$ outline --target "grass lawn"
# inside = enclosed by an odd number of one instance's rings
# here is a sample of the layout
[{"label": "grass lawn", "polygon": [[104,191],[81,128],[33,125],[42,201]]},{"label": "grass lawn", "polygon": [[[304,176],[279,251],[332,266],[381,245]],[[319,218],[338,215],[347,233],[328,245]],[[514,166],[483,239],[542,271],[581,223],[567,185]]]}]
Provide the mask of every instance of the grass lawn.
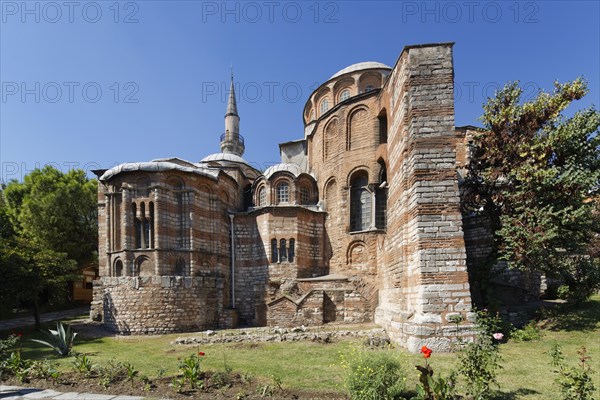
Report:
[{"label": "grass lawn", "polygon": [[[515,343],[511,341],[500,346],[503,360],[498,379],[500,386],[499,400],[521,399],[560,400],[560,394],[554,380],[548,352],[555,342],[562,347],[567,363],[574,365],[578,362],[577,351],[581,346],[585,346],[591,359],[590,363],[594,371],[594,383],[597,389],[596,399],[600,390],[600,296],[595,296],[592,300],[575,310],[556,309],[549,313],[541,341]],[[204,367],[211,370],[223,370],[225,363],[234,370],[270,380],[273,375],[280,377],[284,387],[305,389],[336,390],[343,392],[342,382],[343,370],[340,364],[340,354],[362,346],[361,341],[355,339],[325,344],[306,342],[291,342],[244,344],[221,344],[203,345],[199,350],[206,352]],[[109,337],[90,339],[76,339],[75,350],[81,353],[88,353],[94,363],[103,364],[110,360],[129,362],[144,374],[150,377],[156,376],[159,369],[166,369],[166,375],[176,375],[178,368],[178,358],[198,352],[198,346],[170,345],[176,338],[183,335]],[[406,367],[408,388],[413,388],[418,380],[414,365],[422,363],[422,356],[405,353],[402,349],[368,350],[369,351],[390,351],[402,359]],[[23,357],[38,359],[45,358],[56,359],[51,350],[26,339],[23,343]],[[451,354],[434,354],[430,360],[435,372],[446,371],[456,367],[456,356]],[[57,360],[63,369],[70,369],[73,357]],[[25,330],[23,338],[42,337],[39,333]]]}]

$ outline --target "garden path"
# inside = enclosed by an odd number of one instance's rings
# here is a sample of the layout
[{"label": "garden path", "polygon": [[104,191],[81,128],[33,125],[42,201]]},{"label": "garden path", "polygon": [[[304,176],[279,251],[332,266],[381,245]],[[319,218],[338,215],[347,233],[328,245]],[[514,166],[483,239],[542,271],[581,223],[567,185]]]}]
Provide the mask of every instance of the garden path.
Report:
[{"label": "garden path", "polygon": [[[42,323],[57,320],[62,320],[67,318],[71,318],[85,314],[89,314],[90,306],[86,306],[67,310],[52,312],[41,314],[40,318]],[[35,321],[33,315],[5,320],[0,320],[0,331],[13,330],[35,325]]]}]

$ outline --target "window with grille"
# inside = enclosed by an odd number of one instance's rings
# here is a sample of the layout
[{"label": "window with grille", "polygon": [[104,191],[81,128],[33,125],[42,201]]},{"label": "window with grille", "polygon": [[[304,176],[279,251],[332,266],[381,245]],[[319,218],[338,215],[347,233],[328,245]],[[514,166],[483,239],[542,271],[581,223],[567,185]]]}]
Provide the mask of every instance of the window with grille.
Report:
[{"label": "window with grille", "polygon": [[271,262],[274,263],[279,262],[279,252],[277,248],[277,239],[272,239],[271,242]]},{"label": "window with grille", "polygon": [[328,99],[323,99],[320,105],[320,115],[322,115],[326,113],[328,111],[329,107],[329,103]]},{"label": "window with grille", "polygon": [[300,191],[300,204],[302,205],[306,205],[310,204],[310,193],[309,189],[305,186],[301,186]]},{"label": "window with grille", "polygon": [[289,240],[288,255],[288,259],[290,263],[294,262],[295,254],[295,239],[291,239]]},{"label": "window with grille", "polygon": [[375,219],[376,229],[386,229],[387,223],[387,199],[388,193],[387,184],[387,169],[385,164],[382,160],[378,161],[380,166],[379,181],[378,188],[376,192]]},{"label": "window with grille", "polygon": [[350,227],[350,231],[362,231],[370,229],[371,225],[371,203],[372,196],[370,191],[368,188],[368,178],[366,174],[360,174],[352,179],[351,186],[351,196],[350,212],[351,210]]},{"label": "window with grille", "polygon": [[286,262],[293,263],[295,259],[295,239],[290,239],[287,242],[286,239],[271,239],[271,263],[284,263]]},{"label": "window with grille", "polygon": [[289,201],[289,184],[286,182],[282,182],[284,183],[280,183],[277,187],[277,200],[278,204],[281,203],[288,203]]},{"label": "window with grille", "polygon": [[341,93],[339,98],[340,102],[347,100],[350,96],[350,90],[348,89],[344,89]]},{"label": "window with grille", "polygon": [[266,204],[266,197],[267,199],[266,193],[266,189],[264,186],[260,188],[259,193],[259,202],[258,206],[265,206]]}]

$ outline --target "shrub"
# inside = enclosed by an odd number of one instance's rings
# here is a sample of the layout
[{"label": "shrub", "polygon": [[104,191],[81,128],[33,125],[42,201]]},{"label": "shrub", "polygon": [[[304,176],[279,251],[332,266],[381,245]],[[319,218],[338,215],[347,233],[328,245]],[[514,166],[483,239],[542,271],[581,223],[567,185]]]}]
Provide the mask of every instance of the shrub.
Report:
[{"label": "shrub", "polygon": [[575,304],[579,304],[588,300],[590,296],[600,289],[600,261],[597,259],[593,259],[583,256],[566,258],[562,263],[562,268],[560,268],[560,278],[564,284],[560,286],[557,291],[558,297],[565,300],[570,303]]},{"label": "shrub", "polygon": [[497,340],[501,340],[503,336],[499,331],[494,332],[495,329],[500,329],[502,322],[497,315],[493,316],[485,310],[479,312],[476,324],[477,333],[474,341],[465,345],[460,351],[458,357],[459,368],[458,371],[465,380],[467,395],[476,400],[483,400],[490,399],[493,394],[493,386],[499,386],[496,379],[497,371],[501,366],[499,365],[501,358],[499,354]]},{"label": "shrub", "polygon": [[6,361],[5,367],[5,371],[15,376],[20,382],[24,382],[28,381],[29,374],[32,363],[30,360],[23,359],[19,351],[13,351]]},{"label": "shrub", "polygon": [[62,373],[58,370],[55,364],[51,363],[47,360],[42,360],[40,361],[33,361],[30,369],[30,373],[33,378],[38,378],[46,380],[51,380],[55,385],[61,382]]},{"label": "shrub", "polygon": [[590,357],[586,356],[586,348],[582,347],[578,352],[579,358],[579,363],[577,367],[569,367],[564,364],[564,358],[560,346],[556,343],[551,350],[552,362],[552,366],[558,369],[554,371],[558,376],[555,381],[560,388],[563,400],[593,400],[593,394],[596,390],[593,384],[592,379],[593,372],[588,361]]},{"label": "shrub", "polygon": [[542,331],[535,321],[532,321],[521,329],[514,329],[510,335],[511,339],[517,342],[535,341],[539,341],[542,337]]},{"label": "shrub", "polygon": [[51,342],[37,339],[29,339],[35,342],[40,343],[51,348],[60,356],[65,357],[69,355],[71,351],[73,346],[73,342],[77,334],[71,330],[71,326],[67,325],[66,331],[61,321],[57,321],[57,330],[49,330],[49,332],[44,332],[48,337]]},{"label": "shrub", "polygon": [[353,349],[350,353],[342,356],[342,366],[346,371],[346,375],[345,384],[351,398],[355,400],[379,400],[398,399],[405,388],[405,378],[401,363],[398,359],[385,352],[360,351]]},{"label": "shrub", "polygon": [[21,338],[21,334],[13,334],[4,339],[0,340],[0,377],[7,372],[11,372],[9,368],[9,360],[14,349]]}]

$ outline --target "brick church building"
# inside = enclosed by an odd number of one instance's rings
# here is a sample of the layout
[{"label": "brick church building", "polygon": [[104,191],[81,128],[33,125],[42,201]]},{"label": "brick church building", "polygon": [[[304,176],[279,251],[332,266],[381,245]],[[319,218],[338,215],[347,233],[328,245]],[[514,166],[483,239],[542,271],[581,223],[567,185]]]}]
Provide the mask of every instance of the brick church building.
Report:
[{"label": "brick church building", "polygon": [[[437,351],[448,350],[452,338],[469,332],[472,319],[465,240],[459,195],[460,167],[465,164],[468,128],[455,128],[452,43],[405,46],[393,68],[377,62],[361,62],[338,71],[310,95],[303,110],[304,135],[297,140],[280,144],[281,163],[261,172],[243,160],[244,145],[232,79],[219,153],[209,155],[197,163],[174,158],[124,164],[97,172],[99,179],[99,280],[95,281],[92,315],[120,333],[162,333],[242,326],[291,326],[330,323],[374,322],[385,328],[392,339],[414,352],[425,344]],[[458,329],[452,321],[457,316],[463,321]]]}]

